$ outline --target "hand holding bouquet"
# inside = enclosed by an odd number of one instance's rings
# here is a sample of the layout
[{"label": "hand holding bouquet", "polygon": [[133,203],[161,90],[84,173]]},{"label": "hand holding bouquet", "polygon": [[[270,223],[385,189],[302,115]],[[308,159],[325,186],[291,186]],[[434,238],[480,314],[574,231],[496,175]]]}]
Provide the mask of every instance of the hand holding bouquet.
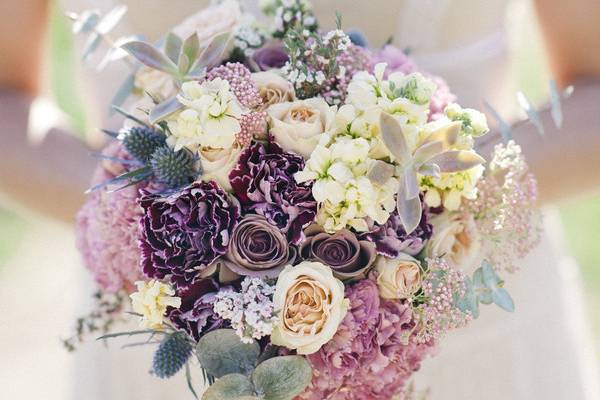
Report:
[{"label": "hand holding bouquet", "polygon": [[[507,310],[515,308],[499,275],[516,269],[515,262],[537,242],[535,202],[537,186],[515,142],[499,145],[487,167],[474,148],[474,139],[489,132],[484,114],[458,105],[442,79],[420,71],[403,52],[391,46],[373,52],[341,30],[321,31],[308,3],[300,0],[268,2],[263,10],[271,22],[263,26],[229,0],[192,16],[156,45],[130,40],[121,46],[136,62],[127,111],[118,107],[126,120],[102,154],[90,198],[78,216],[79,246],[104,295],[127,293],[144,329],[135,333],[161,337],[152,368],[154,375],[167,379],[197,359],[210,385],[202,399],[389,399],[395,395],[407,397],[409,379],[447,331],[464,326],[479,315],[479,305],[494,303]],[[126,306],[110,308],[109,319]]]}]

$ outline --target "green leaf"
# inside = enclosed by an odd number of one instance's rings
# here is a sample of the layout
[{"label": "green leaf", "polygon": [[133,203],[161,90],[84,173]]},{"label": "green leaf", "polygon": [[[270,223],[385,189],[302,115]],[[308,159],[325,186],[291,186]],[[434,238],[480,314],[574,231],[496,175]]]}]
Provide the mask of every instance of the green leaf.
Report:
[{"label": "green leaf", "polygon": [[182,46],[183,43],[180,37],[170,31],[167,35],[165,42],[165,53],[170,60],[174,63],[177,63],[178,61]]},{"label": "green leaf", "polygon": [[197,346],[197,354],[201,365],[210,374],[218,378],[228,374],[238,373],[247,374],[251,372],[254,368],[260,353],[260,348],[257,342],[247,343],[243,343],[233,329],[220,329],[211,332],[201,338]]},{"label": "green leaf", "polygon": [[188,388],[196,400],[198,398],[197,394],[193,386],[189,362],[185,364],[185,371],[186,381]]},{"label": "green leaf", "polygon": [[304,391],[312,379],[312,370],[309,364],[305,358],[300,356],[283,356],[269,359],[259,365],[252,374],[252,380],[257,391],[265,400],[289,400]]},{"label": "green leaf", "polygon": [[416,229],[420,222],[422,215],[422,207],[420,199],[418,196],[407,200],[406,186],[403,178],[401,177],[397,194],[397,207],[398,213],[406,234],[410,234]]},{"label": "green leaf", "polygon": [[410,155],[407,143],[400,124],[393,116],[387,113],[382,113],[380,117],[381,137],[385,146],[394,157],[396,162],[402,165],[406,164],[410,159]]},{"label": "green leaf", "polygon": [[198,57],[200,49],[200,44],[199,39],[197,33],[194,33],[187,38],[183,43],[182,49],[181,53],[187,57],[187,64],[183,70],[182,65],[179,60],[178,63],[181,72],[185,75],[194,64]]},{"label": "green leaf", "polygon": [[165,72],[172,75],[178,76],[178,69],[174,63],[166,56],[153,46],[143,41],[131,41],[122,45],[121,47],[143,64],[151,68]]},{"label": "green leaf", "polygon": [[464,297],[460,298],[455,294],[454,302],[455,306],[465,313],[469,312],[474,318],[478,318],[479,314],[478,299],[476,293],[475,295],[474,286],[470,278],[466,277],[465,281],[466,291]]},{"label": "green leaf", "polygon": [[175,96],[171,98],[166,100],[154,107],[150,113],[149,119],[151,124],[155,124],[163,120],[172,114],[184,107],[178,100]]},{"label": "green leaf", "polygon": [[217,380],[214,384],[210,386],[202,396],[202,400],[227,400],[252,399],[254,394],[254,389],[251,381],[245,375],[239,374],[228,374]]},{"label": "green leaf", "polygon": [[464,171],[481,164],[485,163],[485,160],[475,152],[462,150],[451,150],[436,155],[427,161],[429,163],[436,164],[439,168],[441,172],[447,172],[445,173]]},{"label": "green leaf", "polygon": [[511,297],[507,291],[503,288],[498,288],[492,292],[492,296],[494,304],[495,304],[506,311],[510,312],[514,312],[515,308],[514,303]]}]

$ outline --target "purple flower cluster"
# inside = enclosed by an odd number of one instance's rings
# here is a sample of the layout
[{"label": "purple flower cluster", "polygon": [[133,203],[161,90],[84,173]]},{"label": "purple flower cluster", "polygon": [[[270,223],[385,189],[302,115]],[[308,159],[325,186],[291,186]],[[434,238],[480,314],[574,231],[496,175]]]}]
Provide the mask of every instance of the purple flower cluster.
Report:
[{"label": "purple flower cluster", "polygon": [[226,327],[224,320],[214,313],[213,306],[220,288],[217,281],[210,278],[198,280],[189,287],[177,288],[176,296],[181,298],[182,302],[178,309],[172,308],[168,309],[168,316],[170,320],[176,328],[187,333],[197,341],[203,335],[213,330]]},{"label": "purple flower cluster", "polygon": [[139,201],[145,213],[142,218],[142,236],[140,242],[142,268],[147,277],[160,279],[170,276],[172,281],[179,286],[189,286],[220,256],[226,253],[232,231],[240,217],[240,206],[222,190],[216,183],[211,181],[192,184],[177,194],[167,197],[152,195],[145,196]]},{"label": "purple flower cluster", "polygon": [[407,235],[402,225],[397,211],[394,211],[383,225],[372,223],[369,230],[360,234],[358,238],[375,243],[377,252],[385,257],[395,258],[401,253],[405,253],[414,256],[418,254],[425,246],[427,242],[431,237],[433,232],[433,228],[428,219],[428,210],[424,204],[421,220],[418,226],[411,234]]},{"label": "purple flower cluster", "polygon": [[307,357],[314,370],[312,383],[296,400],[320,400],[324,399],[339,400],[387,400],[401,392],[412,373],[419,369],[421,361],[434,350],[433,341],[418,344],[412,337],[415,321],[410,307],[399,302],[380,299],[377,286],[371,279],[366,279],[346,288],[346,296],[350,301],[350,307],[335,336],[316,353]]},{"label": "purple flower cluster", "polygon": [[261,104],[262,100],[254,83],[252,80],[250,70],[241,63],[228,63],[214,68],[213,68],[206,74],[206,79],[209,80],[220,78],[229,82],[232,91],[243,106],[250,108],[254,108]]},{"label": "purple flower cluster", "polygon": [[244,211],[260,214],[287,234],[288,240],[293,244],[299,243],[303,238],[302,228],[314,220],[317,205],[312,195],[310,184],[297,184],[293,175],[304,168],[304,162],[303,158],[293,153],[284,152],[274,141],[266,145],[260,143],[256,143],[242,153],[237,165],[230,174],[230,182],[236,196],[242,204]]}]

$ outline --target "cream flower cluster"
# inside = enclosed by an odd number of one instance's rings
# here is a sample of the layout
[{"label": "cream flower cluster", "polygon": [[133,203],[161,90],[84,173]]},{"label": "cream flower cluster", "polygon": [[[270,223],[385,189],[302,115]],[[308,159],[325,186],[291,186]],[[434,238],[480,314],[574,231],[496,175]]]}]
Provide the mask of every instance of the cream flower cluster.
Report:
[{"label": "cream flower cluster", "polygon": [[143,327],[153,329],[162,329],[165,318],[167,307],[179,308],[182,300],[178,297],[174,297],[175,291],[172,287],[157,280],[151,280],[149,281],[136,281],[137,292],[131,294],[132,306],[134,312],[142,315],[141,324]]},{"label": "cream flower cluster", "polygon": [[[438,207],[442,206],[449,211],[455,211],[460,208],[463,198],[471,200],[476,198],[477,194],[476,184],[483,175],[485,168],[482,164],[468,170],[454,173],[443,173],[438,177],[421,177],[420,184],[420,189],[425,192],[425,202],[431,207]],[[473,151],[474,142],[473,138],[486,134],[489,130],[485,115],[477,110],[462,107],[456,103],[452,103],[445,108],[444,115],[441,119],[427,124],[420,135],[421,139],[437,128],[454,121],[462,122],[460,134],[455,146],[456,150],[468,150]]]},{"label": "cream flower cluster", "polygon": [[420,129],[428,121],[429,102],[436,88],[436,84],[419,73],[404,74],[400,72],[391,73],[386,80],[384,75],[387,64],[380,63],[375,66],[373,75],[365,71],[357,73],[353,78],[348,87],[347,103],[352,105],[365,116],[367,121],[378,121],[380,112],[385,112],[394,116],[400,123],[407,138],[408,143],[411,150],[415,147]]},{"label": "cream flower cluster", "polygon": [[396,180],[392,177],[382,184],[377,184],[367,177],[370,166],[375,161],[368,156],[371,150],[370,142],[365,138],[346,135],[336,135],[330,143],[318,145],[307,162],[304,170],[296,174],[296,181],[301,182],[314,180],[312,192],[315,199],[320,205],[316,220],[327,232],[334,232],[349,226],[358,231],[365,231],[367,227],[366,217],[382,224],[385,223],[395,207],[394,195],[397,185]]},{"label": "cream flower cluster", "polygon": [[186,107],[168,120],[168,126],[171,134],[167,139],[167,143],[176,150],[186,147],[194,152],[200,147],[228,149],[232,147],[235,141],[236,135],[241,129],[239,119],[246,111],[230,88],[229,82],[220,78],[200,83],[196,81],[185,82],[182,86],[181,91],[177,98]]}]

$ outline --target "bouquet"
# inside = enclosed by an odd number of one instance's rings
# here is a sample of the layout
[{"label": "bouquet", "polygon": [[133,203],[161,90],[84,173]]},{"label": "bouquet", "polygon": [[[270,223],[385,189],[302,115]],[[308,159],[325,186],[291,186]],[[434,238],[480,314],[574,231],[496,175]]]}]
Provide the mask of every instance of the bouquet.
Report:
[{"label": "bouquet", "polygon": [[[497,145],[488,165],[474,147],[475,139],[489,132],[485,116],[477,110],[460,107],[442,79],[420,70],[404,52],[390,45],[370,50],[360,34],[343,32],[339,15],[337,30],[323,31],[305,0],[275,0],[262,3],[264,15],[254,19],[234,1],[222,1],[190,17],[155,44],[128,38],[109,51],[108,60],[123,58],[132,66],[132,74],[118,97],[124,102],[114,108],[124,116],[120,131],[104,131],[112,138],[103,152],[87,202],[77,216],[78,246],[99,287],[97,310],[78,321],[78,336],[65,342],[70,347],[88,331],[102,331],[104,339],[121,335],[148,335],[158,340],[151,371],[158,378],[169,378],[185,368],[191,390],[189,368],[201,368],[205,378],[203,400],[232,399],[383,399],[411,397],[410,379],[448,331],[463,327],[479,315],[481,305],[493,304],[512,312],[514,305],[500,276],[517,270],[517,263],[536,243],[539,231],[535,207],[536,183],[515,141]],[[78,30],[100,39],[124,12],[120,8],[101,20],[95,13],[72,15]],[[115,322],[128,313],[139,319],[143,329],[131,332],[112,332]]]}]

